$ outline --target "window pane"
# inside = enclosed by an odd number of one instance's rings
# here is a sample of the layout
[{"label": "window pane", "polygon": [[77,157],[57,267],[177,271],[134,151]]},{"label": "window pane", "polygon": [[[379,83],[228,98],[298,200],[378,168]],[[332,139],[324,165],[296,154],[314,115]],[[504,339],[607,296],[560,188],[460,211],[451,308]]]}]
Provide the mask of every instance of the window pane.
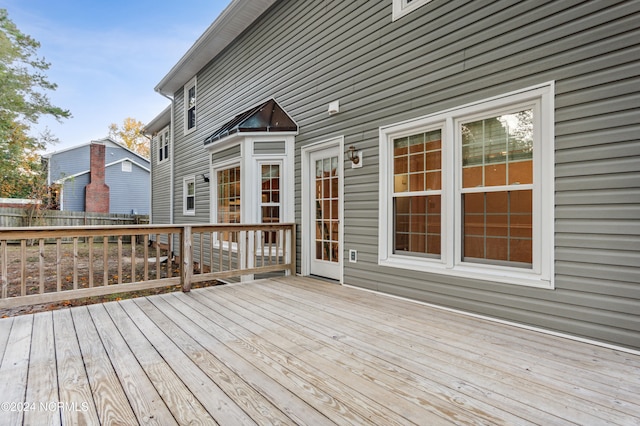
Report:
[{"label": "window pane", "polygon": [[262,210],[262,222],[265,223],[278,223],[279,221],[279,207],[277,206],[265,206],[267,207],[262,207],[261,212]]},{"label": "window pane", "polygon": [[339,212],[339,198],[338,157],[334,156],[316,161],[316,176],[315,180],[316,192],[315,197],[316,223],[316,259],[333,262],[339,261],[338,252],[339,243],[337,243],[338,235],[340,210]]},{"label": "window pane", "polygon": [[420,193],[407,197],[395,197],[393,201],[394,217],[394,252],[398,253],[437,257],[440,255],[440,219],[441,211],[439,194],[426,196],[422,194],[426,191],[441,191],[441,170],[442,166],[441,145],[441,130],[432,130],[393,140],[394,160],[393,165],[394,193],[405,193],[409,192]]},{"label": "window pane", "polygon": [[430,196],[394,197],[394,252],[397,253],[439,256],[441,251],[440,241],[441,229],[441,195]]},{"label": "window pane", "polygon": [[218,223],[240,223],[240,166],[228,169],[218,171],[216,176],[218,189],[217,194],[217,201]]},{"label": "window pane", "polygon": [[484,186],[498,186],[510,184],[528,184],[533,182],[532,160],[533,156],[533,109],[516,112],[461,124],[462,144],[463,188],[470,188]]},{"label": "window pane", "polygon": [[196,115],[196,87],[194,86],[189,88],[187,96],[187,128],[190,129],[195,127]]},{"label": "window pane", "polygon": [[532,190],[523,190],[521,191],[506,191],[482,193],[463,194],[462,198],[463,206],[463,261],[482,259],[491,263],[530,267],[532,263]]},{"label": "window pane", "polygon": [[409,192],[422,192],[428,190],[441,190],[441,130],[425,132],[394,140],[394,193]]}]

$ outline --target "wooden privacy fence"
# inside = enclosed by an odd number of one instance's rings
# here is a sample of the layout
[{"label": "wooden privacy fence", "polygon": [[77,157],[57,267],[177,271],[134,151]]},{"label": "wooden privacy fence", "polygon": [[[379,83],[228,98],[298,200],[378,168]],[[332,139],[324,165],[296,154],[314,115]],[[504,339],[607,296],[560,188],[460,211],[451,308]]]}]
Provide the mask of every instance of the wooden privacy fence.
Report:
[{"label": "wooden privacy fence", "polygon": [[24,228],[0,229],[0,308],[5,308],[148,289],[171,285],[182,285],[183,291],[190,291],[192,283],[239,276],[279,271],[295,275],[295,224],[247,224],[211,225],[198,225],[150,225]]},{"label": "wooden privacy fence", "polygon": [[0,207],[0,227],[59,226],[101,226],[124,225],[148,224],[149,220],[149,215],[139,215],[108,213],[96,213],[50,210],[34,211],[28,208],[8,207]]}]

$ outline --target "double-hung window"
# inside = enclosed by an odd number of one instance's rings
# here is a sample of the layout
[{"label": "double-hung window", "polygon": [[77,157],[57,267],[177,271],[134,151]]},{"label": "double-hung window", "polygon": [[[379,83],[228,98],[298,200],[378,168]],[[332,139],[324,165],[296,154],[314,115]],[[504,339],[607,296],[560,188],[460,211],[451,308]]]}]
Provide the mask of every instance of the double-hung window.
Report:
[{"label": "double-hung window", "polygon": [[499,282],[553,288],[553,83],[543,85],[389,126],[380,129],[380,147],[381,163],[379,264],[388,266]]},{"label": "double-hung window", "polygon": [[394,232],[393,253],[439,258],[441,254],[441,218],[442,184],[441,174],[442,164],[441,145],[442,129],[426,129],[417,133],[393,139],[393,222]]},{"label": "double-hung window", "polygon": [[186,134],[196,129],[196,120],[197,92],[196,77],[184,86],[184,130]]},{"label": "double-hung window", "polygon": [[[261,223],[279,223],[281,215],[281,164],[277,163],[262,163],[260,166],[261,173],[260,182],[261,187],[260,204]],[[276,239],[276,232],[266,232],[264,235],[264,244],[273,243]]]},{"label": "double-hung window", "polygon": [[195,176],[191,176],[183,178],[183,215],[195,215]]},{"label": "double-hung window", "polygon": [[170,136],[169,127],[166,128],[159,132],[156,137],[157,145],[158,152],[157,163],[161,163],[167,160],[169,156],[169,152]]}]

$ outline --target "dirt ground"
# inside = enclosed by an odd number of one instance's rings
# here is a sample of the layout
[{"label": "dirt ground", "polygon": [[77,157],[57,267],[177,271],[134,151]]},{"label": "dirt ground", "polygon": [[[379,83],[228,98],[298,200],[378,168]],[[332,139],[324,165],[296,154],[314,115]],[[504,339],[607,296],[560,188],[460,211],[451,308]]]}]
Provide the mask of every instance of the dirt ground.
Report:
[{"label": "dirt ground", "polygon": [[[124,243],[120,252],[116,242],[107,244],[108,285],[140,281],[144,281],[144,247],[140,244],[135,244],[135,253],[131,253],[131,244]],[[62,290],[74,289],[74,280],[77,288],[89,288],[89,243],[79,242],[75,252],[73,243],[61,243],[60,284]],[[0,317],[6,317],[103,302],[164,293],[182,290],[178,284],[148,290],[129,292],[119,292],[108,295],[85,298],[64,300],[59,302],[0,309]],[[21,281],[22,274],[21,249],[20,245],[7,244],[6,256],[7,262],[7,277],[0,276],[0,283],[7,283],[7,293],[9,297],[20,295],[22,290]],[[26,295],[38,294],[40,290],[40,254],[39,245],[26,247],[25,267],[26,285]],[[57,244],[45,244],[43,260],[44,268],[44,293],[55,292],[58,286],[57,273]],[[103,243],[93,243],[93,287],[102,286],[104,278],[104,266]],[[165,279],[171,269],[171,276],[180,276],[179,265],[169,261],[168,253],[161,252],[160,277]],[[155,249],[149,248],[147,253],[148,259],[148,279],[156,279]],[[215,281],[194,284],[192,288],[199,288],[219,284]],[[0,251],[0,265],[6,255]],[[135,271],[132,270],[132,260],[135,256]],[[74,260],[77,256],[76,268],[74,272]],[[117,260],[121,258],[120,267]]]}]

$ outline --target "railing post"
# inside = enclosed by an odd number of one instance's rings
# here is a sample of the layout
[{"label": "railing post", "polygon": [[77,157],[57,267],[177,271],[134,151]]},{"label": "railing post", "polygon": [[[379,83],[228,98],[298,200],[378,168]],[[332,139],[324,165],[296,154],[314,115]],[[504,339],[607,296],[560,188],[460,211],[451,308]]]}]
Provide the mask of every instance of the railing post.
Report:
[{"label": "railing post", "polygon": [[183,227],[182,251],[182,292],[189,292],[191,289],[191,282],[193,271],[192,246],[192,227],[187,225]]},{"label": "railing post", "polygon": [[292,223],[290,230],[290,238],[288,238],[289,247],[287,251],[289,258],[288,260],[290,264],[289,275],[296,276],[296,267],[297,255],[296,251],[297,247],[296,223]]}]

